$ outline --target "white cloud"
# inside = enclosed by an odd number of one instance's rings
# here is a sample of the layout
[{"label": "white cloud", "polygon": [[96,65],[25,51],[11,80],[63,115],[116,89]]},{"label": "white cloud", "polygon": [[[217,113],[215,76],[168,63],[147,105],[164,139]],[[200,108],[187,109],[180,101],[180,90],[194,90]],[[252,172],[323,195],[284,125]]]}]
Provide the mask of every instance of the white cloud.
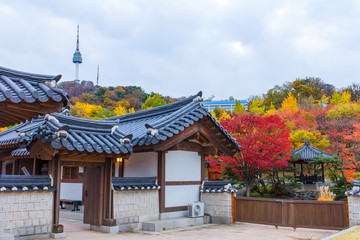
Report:
[{"label": "white cloud", "polygon": [[360,23],[360,5],[353,2],[329,1],[325,4],[317,1],[290,1],[280,0],[270,1],[194,0],[174,1],[162,0],[146,1],[134,0],[74,1],[70,0],[58,1],[0,1],[0,30],[3,34],[0,40],[0,65],[24,71],[52,74],[63,74],[63,80],[72,80],[74,76],[74,66],[71,60],[75,49],[76,25],[80,22],[80,49],[83,55],[83,62],[80,66],[80,78],[96,81],[96,64],[100,64],[100,83],[104,85],[139,85],[147,91],[153,91],[171,95],[175,97],[192,94],[202,89],[206,97],[215,94],[217,98],[226,98],[230,96],[243,99],[253,95],[260,94],[277,84],[293,80],[298,77],[309,76],[320,77],[338,87],[348,85],[355,81],[359,82],[360,48],[359,44],[360,33],[356,31]]}]

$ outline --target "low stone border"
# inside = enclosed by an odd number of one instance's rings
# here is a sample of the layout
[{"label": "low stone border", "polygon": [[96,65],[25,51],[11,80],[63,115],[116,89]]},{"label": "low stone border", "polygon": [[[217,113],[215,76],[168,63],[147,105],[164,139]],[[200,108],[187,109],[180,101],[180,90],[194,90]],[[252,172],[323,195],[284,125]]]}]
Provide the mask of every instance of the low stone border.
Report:
[{"label": "low stone border", "polygon": [[360,226],[354,226],[352,227],[342,231],[340,231],[337,233],[322,239],[320,240],[330,240],[336,237],[341,236],[341,235],[353,230],[360,227]]}]

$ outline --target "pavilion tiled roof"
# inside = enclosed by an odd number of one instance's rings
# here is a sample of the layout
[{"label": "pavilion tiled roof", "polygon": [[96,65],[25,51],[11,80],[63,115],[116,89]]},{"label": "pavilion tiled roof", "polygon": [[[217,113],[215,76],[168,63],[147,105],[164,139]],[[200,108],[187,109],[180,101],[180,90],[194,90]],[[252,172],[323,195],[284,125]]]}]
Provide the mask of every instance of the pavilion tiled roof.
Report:
[{"label": "pavilion tiled roof", "polygon": [[[5,126],[11,125],[23,121],[28,120],[39,115],[60,110],[63,107],[67,105],[68,97],[66,92],[56,87],[56,83],[60,80],[61,75],[54,76],[37,74],[22,72],[2,67],[0,67],[0,102],[6,103],[4,110],[0,111],[0,125]],[[37,102],[43,106],[31,105],[36,102]],[[50,105],[45,106],[45,103],[50,103]],[[21,112],[18,110],[20,109],[24,110]],[[19,106],[20,103],[24,105]]]},{"label": "pavilion tiled roof", "polygon": [[156,181],[156,177],[113,177],[112,180],[113,189],[117,191],[129,191],[150,190],[156,190],[160,189],[160,186],[158,186]]},{"label": "pavilion tiled roof", "polygon": [[0,193],[3,192],[15,192],[13,191],[20,192],[28,191],[30,192],[37,191],[41,192],[45,191],[49,191],[51,192],[55,190],[55,189],[52,185],[52,183],[51,178],[47,175],[0,175]]},{"label": "pavilion tiled roof", "polygon": [[[68,114],[68,110],[58,113],[48,114],[37,118],[0,133],[0,148],[20,148],[30,144],[37,139],[41,139],[42,142],[50,142],[53,149],[59,149],[64,148],[70,151],[74,150],[92,152],[112,154],[123,154],[132,153],[135,146],[141,147],[159,143],[178,134],[201,119],[207,117],[227,140],[231,144],[233,152],[239,151],[240,147],[235,140],[211,115],[199,102],[200,93],[183,100],[170,104],[146,110],[111,118],[100,120],[94,120],[77,118]],[[20,155],[24,152],[13,152]]]},{"label": "pavilion tiled roof", "polygon": [[322,156],[325,157],[333,157],[334,155],[335,154],[328,153],[312,146],[311,145],[308,139],[306,137],[306,140],[304,146],[292,152],[292,154],[293,156],[298,155],[300,156],[300,160],[311,160],[315,158],[316,157]]}]

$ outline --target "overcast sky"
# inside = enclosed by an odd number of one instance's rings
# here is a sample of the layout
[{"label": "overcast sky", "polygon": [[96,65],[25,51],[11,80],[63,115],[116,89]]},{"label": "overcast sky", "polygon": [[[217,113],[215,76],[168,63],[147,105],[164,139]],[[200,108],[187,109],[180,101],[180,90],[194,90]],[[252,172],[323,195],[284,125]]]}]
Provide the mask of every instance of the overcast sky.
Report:
[{"label": "overcast sky", "polygon": [[277,84],[308,76],[318,77],[338,88],[360,81],[360,1],[302,0],[298,1],[254,0],[243,1],[239,0],[103,0],[93,1],[87,0],[35,1],[1,0],[0,5],[0,65],[22,71],[54,75],[63,74],[62,81],[74,80],[75,65],[71,62],[76,42],[76,25],[80,23],[80,50],[84,60],[80,67],[80,79],[96,81],[97,64],[100,64],[100,85],[104,86],[133,85],[140,86],[147,92],[156,92],[174,97],[187,96],[202,90],[205,98],[215,94],[216,99],[226,99],[230,96],[240,99],[246,99],[252,95],[260,95]]}]

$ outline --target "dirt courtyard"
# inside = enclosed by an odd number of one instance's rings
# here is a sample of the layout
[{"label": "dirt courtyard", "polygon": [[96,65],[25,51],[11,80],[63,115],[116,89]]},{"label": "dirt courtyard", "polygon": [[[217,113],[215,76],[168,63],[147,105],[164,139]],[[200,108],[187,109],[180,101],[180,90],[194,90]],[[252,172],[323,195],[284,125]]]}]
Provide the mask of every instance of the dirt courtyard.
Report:
[{"label": "dirt courtyard", "polygon": [[118,234],[112,235],[94,231],[88,230],[88,226],[69,222],[63,222],[66,233],[66,238],[64,239],[71,240],[84,239],[88,240],[95,239],[105,239],[109,240],[124,239],[162,239],[167,240],[194,239],[198,240],[205,239],[203,240],[218,239],[228,240],[237,239],[256,240],[287,239],[291,240],[298,239],[300,240],[319,239],[329,236],[337,232],[334,230],[325,230],[300,228],[295,230],[293,228],[285,227],[280,227],[277,229],[273,226],[244,223],[238,223],[231,225],[212,225],[204,227],[196,228],[184,231],[169,231],[157,234],[150,234],[127,232],[123,232]]}]

